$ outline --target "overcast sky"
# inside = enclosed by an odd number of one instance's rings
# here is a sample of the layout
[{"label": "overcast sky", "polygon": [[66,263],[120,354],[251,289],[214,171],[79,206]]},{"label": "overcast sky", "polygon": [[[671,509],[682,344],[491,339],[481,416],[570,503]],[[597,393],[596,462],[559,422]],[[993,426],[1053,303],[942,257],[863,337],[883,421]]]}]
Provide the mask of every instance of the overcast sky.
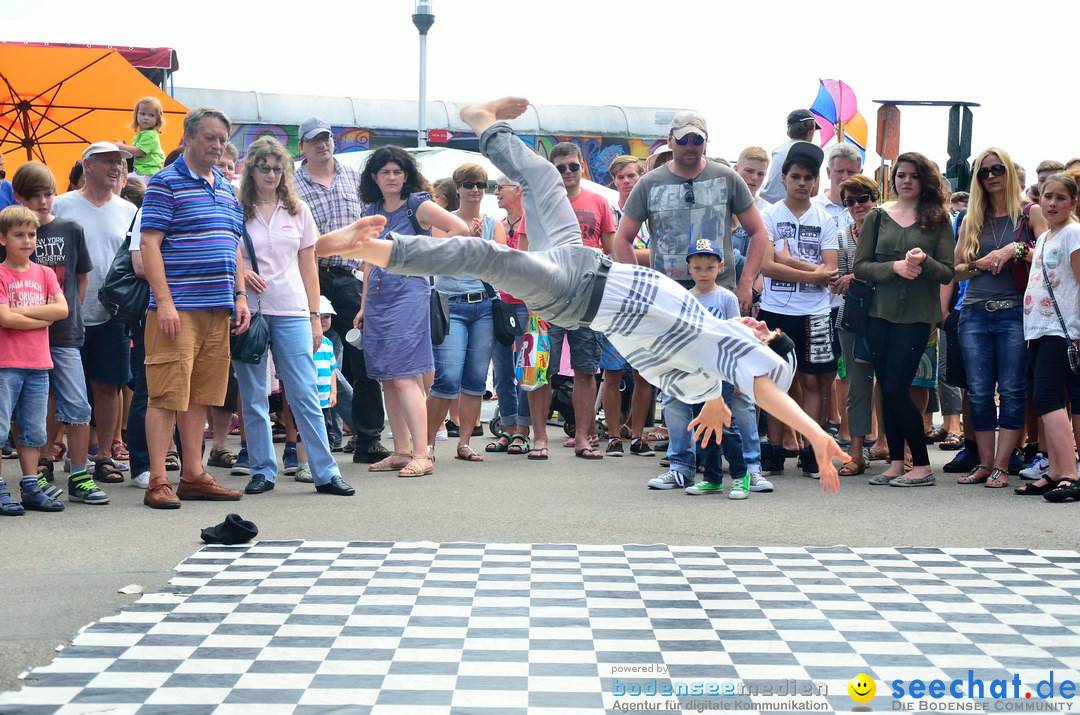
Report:
[{"label": "overcast sky", "polygon": [[[813,103],[819,78],[843,79],[855,90],[871,131],[868,163],[878,163],[873,151],[878,99],[967,100],[983,105],[974,109],[973,156],[983,147],[1001,145],[1032,173],[1040,159],[1080,156],[1075,65],[1066,48],[1061,61],[1039,44],[1066,40],[1080,23],[1080,1],[1030,5],[969,0],[854,3],[792,2],[787,0],[650,2],[643,0],[434,0],[436,20],[428,41],[428,98],[460,102],[518,93],[537,103],[693,107],[706,114],[710,130],[709,153],[734,158],[743,146],[756,143],[770,150],[784,140],[786,112]],[[174,47],[179,56],[176,86],[400,99],[417,97],[418,41],[411,19],[413,0],[324,0],[320,2],[117,2],[113,0],[4,0],[4,40]],[[948,109],[906,108],[902,110],[901,149],[921,151],[945,166]]]}]

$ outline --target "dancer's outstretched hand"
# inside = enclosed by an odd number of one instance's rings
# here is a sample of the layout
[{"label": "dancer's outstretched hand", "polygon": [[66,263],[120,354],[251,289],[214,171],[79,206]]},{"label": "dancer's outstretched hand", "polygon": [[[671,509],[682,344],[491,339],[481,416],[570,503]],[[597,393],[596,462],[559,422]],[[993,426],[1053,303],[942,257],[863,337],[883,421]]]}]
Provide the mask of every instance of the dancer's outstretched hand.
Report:
[{"label": "dancer's outstretched hand", "polygon": [[351,232],[350,243],[351,250],[361,251],[366,245],[371,240],[379,237],[385,227],[386,221],[386,217],[379,215],[374,215],[359,219],[349,227]]},{"label": "dancer's outstretched hand", "polygon": [[705,446],[713,436],[718,444],[722,441],[723,428],[732,424],[732,414],[722,398],[716,398],[705,402],[698,416],[693,419],[688,425],[688,429],[694,432],[694,441]]},{"label": "dancer's outstretched hand", "polygon": [[771,335],[771,331],[766,324],[751,317],[746,316],[733,319],[751,329],[759,340],[765,341]]},{"label": "dancer's outstretched hand", "polygon": [[809,438],[820,470],[820,479],[823,493],[837,493],[839,485],[839,477],[834,460],[844,463],[850,461],[850,457],[839,447],[833,438],[822,430],[820,434]]}]

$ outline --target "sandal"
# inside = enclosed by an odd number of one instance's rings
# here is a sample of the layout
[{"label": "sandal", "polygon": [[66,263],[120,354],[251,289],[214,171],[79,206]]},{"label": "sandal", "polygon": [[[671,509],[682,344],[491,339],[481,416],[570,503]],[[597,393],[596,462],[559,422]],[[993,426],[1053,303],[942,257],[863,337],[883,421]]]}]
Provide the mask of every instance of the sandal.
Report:
[{"label": "sandal", "polygon": [[853,460],[843,465],[840,469],[838,473],[841,476],[855,476],[863,474],[866,470],[867,466],[864,462]]},{"label": "sandal", "polygon": [[1014,488],[1014,493],[1018,495],[1027,496],[1043,495],[1057,488],[1059,483],[1048,479],[1042,486],[1034,482],[1026,484],[1018,488]]},{"label": "sandal", "polygon": [[480,462],[484,461],[484,457],[478,454],[468,445],[458,445],[456,451],[455,459],[470,462]]},{"label": "sandal", "polygon": [[586,448],[579,451],[575,450],[575,457],[576,457],[588,460],[601,460],[604,456],[598,449],[590,448]]},{"label": "sandal", "polygon": [[549,459],[548,448],[546,447],[540,447],[538,448],[529,448],[527,454],[527,459],[532,460],[545,460]]},{"label": "sandal", "polygon": [[955,433],[948,433],[944,439],[939,444],[939,449],[946,451],[958,451],[963,447],[964,441],[963,436]]},{"label": "sandal", "polygon": [[95,482],[104,483],[120,483],[124,482],[123,472],[117,466],[112,459],[106,458],[97,462],[93,473],[93,478]]},{"label": "sandal", "polygon": [[230,468],[237,462],[238,456],[226,448],[213,448],[210,453],[209,457],[207,461],[207,466],[217,467]]},{"label": "sandal", "polygon": [[991,473],[989,479],[985,482],[984,486],[988,488],[1003,488],[1008,486],[1008,472],[999,468],[994,468]]},{"label": "sandal", "polygon": [[179,455],[176,451],[171,450],[167,452],[165,459],[165,465],[166,471],[179,471],[181,467]]},{"label": "sandal", "polygon": [[[399,471],[408,466],[412,456],[410,453],[393,452],[390,455],[370,465],[368,469],[369,472],[382,472]],[[405,458],[404,463],[395,463],[395,457],[400,457]]]},{"label": "sandal", "polygon": [[[497,437],[496,441],[488,443],[485,447],[485,451],[489,453],[507,453],[510,442],[511,436],[503,430]],[[503,438],[507,440],[507,442],[502,442]]]},{"label": "sandal", "polygon": [[66,446],[62,443],[55,443],[51,445],[45,457],[48,460],[53,463],[61,461],[64,457],[66,453]]},{"label": "sandal", "polygon": [[944,440],[949,434],[944,428],[932,429],[924,431],[924,435],[926,444],[938,443]]},{"label": "sandal", "polygon": [[568,448],[576,448],[576,437],[570,437],[563,443],[563,447]]},{"label": "sandal", "polygon": [[1056,502],[1063,502],[1071,500],[1080,500],[1080,479],[1071,479],[1067,477],[1060,480],[1055,488],[1043,495],[1047,501]]},{"label": "sandal", "polygon": [[508,454],[513,454],[518,455],[530,452],[530,444],[528,439],[526,436],[519,434],[515,434],[511,436],[511,441],[506,450]]},{"label": "sandal", "polygon": [[123,442],[119,440],[114,440],[111,445],[111,452],[112,458],[116,460],[127,461],[130,459],[130,454],[127,445]]},{"label": "sandal", "polygon": [[664,440],[669,440],[669,433],[667,429],[663,427],[657,427],[645,432],[642,436],[642,440],[649,442]]},{"label": "sandal", "polygon": [[[424,456],[410,455],[411,458],[408,464],[398,472],[399,477],[417,477],[429,475],[434,472],[434,460],[432,456]],[[420,461],[429,461],[431,465],[426,468],[422,467]]]},{"label": "sandal", "polygon": [[890,456],[887,450],[883,449],[871,448],[869,452],[869,457],[870,461],[889,461]]},{"label": "sandal", "polygon": [[[979,464],[966,475],[957,478],[957,484],[978,484],[987,482],[994,470],[992,466]],[[984,476],[975,476],[978,471],[984,471],[988,473]]]},{"label": "sandal", "polygon": [[60,500],[52,498],[46,494],[40,489],[36,489],[32,492],[22,491],[21,498],[21,503],[23,508],[28,510],[48,512],[59,512],[64,510],[64,504]]},{"label": "sandal", "polygon": [[4,482],[0,479],[0,516],[14,516],[23,515],[25,511],[24,507],[13,499]]}]

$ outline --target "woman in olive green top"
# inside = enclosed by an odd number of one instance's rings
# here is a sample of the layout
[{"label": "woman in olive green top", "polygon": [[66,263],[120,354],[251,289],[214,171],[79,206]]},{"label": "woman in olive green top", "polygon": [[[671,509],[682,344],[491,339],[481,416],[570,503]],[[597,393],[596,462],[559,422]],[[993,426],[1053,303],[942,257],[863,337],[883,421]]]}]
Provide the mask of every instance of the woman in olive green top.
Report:
[{"label": "woman in olive green top", "polygon": [[[882,397],[884,428],[890,454],[890,465],[883,474],[869,479],[871,484],[897,486],[931,486],[935,483],[924,439],[922,416],[909,391],[933,325],[940,322],[939,288],[953,279],[954,242],[942,179],[934,164],[919,153],[903,153],[895,160],[889,181],[897,203],[869,215],[863,225],[871,229],[858,244],[855,256],[855,278],[876,285],[866,336]],[[913,467],[909,474],[904,473],[905,441],[912,456]]]}]

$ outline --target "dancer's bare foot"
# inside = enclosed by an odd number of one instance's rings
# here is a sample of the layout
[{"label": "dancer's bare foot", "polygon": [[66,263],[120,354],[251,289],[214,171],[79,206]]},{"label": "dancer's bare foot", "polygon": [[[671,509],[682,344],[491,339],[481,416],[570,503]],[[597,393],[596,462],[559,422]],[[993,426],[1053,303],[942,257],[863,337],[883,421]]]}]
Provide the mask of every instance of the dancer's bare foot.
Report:
[{"label": "dancer's bare foot", "polygon": [[517,97],[505,97],[483,103],[464,105],[460,111],[460,118],[473,129],[474,133],[478,136],[497,121],[502,120],[514,119],[524,113],[529,104],[528,99]]}]

